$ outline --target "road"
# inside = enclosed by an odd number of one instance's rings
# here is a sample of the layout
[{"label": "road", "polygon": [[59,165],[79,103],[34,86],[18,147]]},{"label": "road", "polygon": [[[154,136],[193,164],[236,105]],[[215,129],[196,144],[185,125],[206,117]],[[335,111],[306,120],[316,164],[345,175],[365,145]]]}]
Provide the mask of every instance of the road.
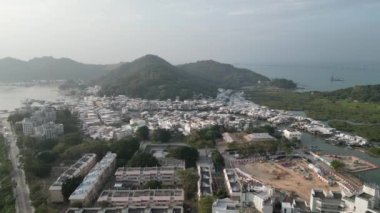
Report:
[{"label": "road", "polygon": [[[6,137],[6,141],[8,142],[10,147],[9,152],[9,159],[11,160],[12,164],[12,170],[13,168],[12,175],[13,179],[16,184],[16,186],[14,189],[14,193],[16,200],[16,211],[19,213],[32,213],[34,212],[34,208],[32,207],[29,195],[29,188],[27,184],[26,183],[24,170],[20,167],[19,150],[16,144],[17,140],[16,136],[12,132],[8,131],[9,135]],[[9,123],[4,123],[7,128],[10,129]]]}]

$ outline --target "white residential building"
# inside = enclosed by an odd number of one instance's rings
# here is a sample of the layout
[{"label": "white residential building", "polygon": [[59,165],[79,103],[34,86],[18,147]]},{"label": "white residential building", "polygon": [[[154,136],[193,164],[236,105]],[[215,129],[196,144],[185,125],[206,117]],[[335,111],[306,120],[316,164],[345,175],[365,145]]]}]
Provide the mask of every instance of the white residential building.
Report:
[{"label": "white residential building", "polygon": [[312,189],[311,193],[310,202],[310,210],[313,212],[343,212],[346,208],[345,204],[342,199],[342,193],[340,192],[333,192],[331,191],[327,192],[320,189]]},{"label": "white residential building", "polygon": [[283,133],[284,137],[290,140],[294,139],[299,140],[301,139],[302,133],[299,131],[283,130]]},{"label": "white residential building", "polygon": [[119,167],[115,173],[116,182],[121,182],[131,186],[141,186],[145,184],[150,181],[156,180],[161,182],[165,186],[175,186],[180,184],[180,180],[177,174],[178,170],[180,170],[183,168],[171,167]]},{"label": "white residential building", "polygon": [[212,208],[212,213],[239,213],[240,211],[240,207],[239,202],[232,200],[228,198],[223,198],[225,199],[218,199],[213,203]]},{"label": "white residential building", "polygon": [[81,203],[85,206],[91,203],[97,197],[99,192],[103,186],[106,180],[111,176],[114,171],[116,163],[116,154],[108,152],[99,163],[96,164],[86,176],[83,181],[71,195],[69,199],[71,203]]},{"label": "white residential building", "polygon": [[87,174],[91,168],[95,165],[96,161],[96,154],[90,153],[86,154],[84,154],[77,162],[72,165],[60,175],[57,179],[49,188],[49,193],[50,201],[55,203],[58,202],[64,202],[64,199],[61,191],[62,189],[62,184],[68,179],[80,176],[83,176]]},{"label": "white residential building", "polygon": [[230,196],[230,198],[239,200],[241,196],[242,192],[241,185],[237,175],[235,169],[224,169],[223,172],[227,187],[228,192]]},{"label": "white residential building", "polygon": [[184,200],[184,193],[183,189],[149,189],[147,190],[106,190],[102,192],[97,201],[98,204],[105,202],[113,206],[115,206],[144,209],[147,208],[164,209],[176,207],[177,208],[182,208]]},{"label": "white residential building", "polygon": [[211,167],[209,166],[198,166],[197,168],[199,177],[198,184],[198,197],[213,195],[212,182],[213,182],[212,179]]},{"label": "white residential building", "polygon": [[29,136],[34,134],[34,124],[31,119],[27,118],[24,118],[22,121],[23,134]]}]

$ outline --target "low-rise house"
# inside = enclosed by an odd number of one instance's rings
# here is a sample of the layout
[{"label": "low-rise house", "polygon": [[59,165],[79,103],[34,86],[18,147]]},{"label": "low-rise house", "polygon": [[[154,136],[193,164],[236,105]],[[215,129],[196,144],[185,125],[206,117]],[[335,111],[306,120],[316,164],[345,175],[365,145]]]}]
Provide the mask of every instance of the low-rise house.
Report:
[{"label": "low-rise house", "polygon": [[275,141],[276,139],[267,133],[251,133],[253,134],[248,134],[244,136],[244,139],[248,142],[260,142]]},{"label": "low-rise house", "polygon": [[240,206],[239,202],[232,200],[228,198],[223,198],[225,199],[218,199],[213,203],[212,208],[212,213],[239,213],[240,211]]},{"label": "low-rise house", "polygon": [[288,139],[290,140],[294,139],[299,140],[301,139],[302,133],[299,131],[284,130],[283,132],[283,136]]}]

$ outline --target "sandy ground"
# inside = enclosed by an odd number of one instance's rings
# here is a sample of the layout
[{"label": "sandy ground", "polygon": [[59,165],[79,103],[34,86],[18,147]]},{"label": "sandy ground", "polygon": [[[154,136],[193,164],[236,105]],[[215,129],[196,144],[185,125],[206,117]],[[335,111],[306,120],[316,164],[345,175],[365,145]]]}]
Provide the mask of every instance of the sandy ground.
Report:
[{"label": "sandy ground", "polygon": [[[272,162],[252,163],[246,165],[242,165],[241,168],[250,174],[263,182],[272,186],[276,188],[296,193],[300,197],[309,203],[311,188],[320,188],[326,190],[339,190],[338,186],[332,187],[318,179],[316,175],[307,168],[307,164],[301,160],[286,161],[292,165],[288,167],[283,167],[281,162],[276,163]],[[310,179],[306,179],[303,174],[310,174]]]}]

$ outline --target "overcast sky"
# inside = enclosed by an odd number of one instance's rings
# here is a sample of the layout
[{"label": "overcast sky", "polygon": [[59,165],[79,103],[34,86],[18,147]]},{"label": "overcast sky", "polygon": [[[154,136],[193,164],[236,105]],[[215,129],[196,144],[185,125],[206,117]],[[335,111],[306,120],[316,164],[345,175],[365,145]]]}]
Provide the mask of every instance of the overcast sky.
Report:
[{"label": "overcast sky", "polygon": [[8,56],[25,60],[42,56],[67,57],[86,63],[112,63],[131,60],[149,53],[158,55],[175,64],[203,59],[211,59],[231,63],[264,63],[338,61],[380,61],[380,0],[374,0],[132,0],[0,0],[0,58]]}]

